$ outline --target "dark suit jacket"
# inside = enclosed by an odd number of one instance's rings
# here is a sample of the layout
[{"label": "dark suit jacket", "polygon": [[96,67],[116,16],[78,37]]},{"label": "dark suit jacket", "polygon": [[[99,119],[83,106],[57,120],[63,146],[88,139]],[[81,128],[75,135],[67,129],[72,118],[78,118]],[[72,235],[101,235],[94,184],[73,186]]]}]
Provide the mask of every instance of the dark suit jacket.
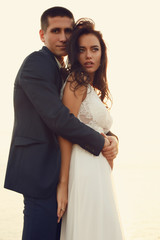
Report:
[{"label": "dark suit jacket", "polygon": [[44,46],[40,51],[34,52],[25,59],[16,77],[14,89],[14,103],[15,117],[13,133],[11,144],[5,183],[5,187],[31,197],[44,198],[50,196],[56,188],[59,176],[60,164],[60,151],[57,136],[59,135],[74,143],[79,145],[94,155],[99,155],[100,152],[104,144],[104,138],[92,129],[86,126],[71,114],[70,114],[68,109],[61,103],[59,95],[62,84],[59,68],[52,52],[51,52]]}]

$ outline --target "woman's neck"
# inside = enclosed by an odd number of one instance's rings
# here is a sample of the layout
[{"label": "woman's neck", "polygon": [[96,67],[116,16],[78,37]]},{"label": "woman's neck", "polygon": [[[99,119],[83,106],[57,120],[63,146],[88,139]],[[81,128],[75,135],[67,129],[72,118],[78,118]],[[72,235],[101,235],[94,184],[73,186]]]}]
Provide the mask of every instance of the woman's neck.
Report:
[{"label": "woman's neck", "polygon": [[90,73],[89,75],[90,81],[90,85],[93,86],[93,84],[95,73]]}]

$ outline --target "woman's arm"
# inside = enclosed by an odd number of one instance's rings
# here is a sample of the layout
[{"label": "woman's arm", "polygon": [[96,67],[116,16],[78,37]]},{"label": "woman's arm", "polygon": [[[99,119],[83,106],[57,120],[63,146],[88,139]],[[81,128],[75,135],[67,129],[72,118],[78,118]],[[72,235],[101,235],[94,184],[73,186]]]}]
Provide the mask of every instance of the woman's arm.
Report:
[{"label": "woman's arm", "polygon": [[[58,207],[57,211],[58,221],[59,222],[65,211],[67,206],[68,194],[68,188],[69,170],[71,155],[72,147],[72,143],[61,137],[59,137],[59,141],[61,153],[61,163],[60,176],[57,191],[57,197]],[[75,118],[76,116],[77,118],[80,107],[80,106],[86,95],[86,91],[87,91],[86,87],[83,86],[74,91],[70,88],[70,82],[67,82],[65,87],[62,101],[65,106],[70,110],[70,113],[74,114]]]}]

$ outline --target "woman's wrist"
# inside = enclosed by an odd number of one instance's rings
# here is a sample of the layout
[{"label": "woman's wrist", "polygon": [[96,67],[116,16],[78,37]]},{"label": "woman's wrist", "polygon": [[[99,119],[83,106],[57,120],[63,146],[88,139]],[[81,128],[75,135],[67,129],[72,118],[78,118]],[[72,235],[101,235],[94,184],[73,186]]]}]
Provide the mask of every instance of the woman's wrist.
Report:
[{"label": "woman's wrist", "polygon": [[68,184],[68,178],[61,178],[63,179],[59,179],[59,183],[62,184]]}]

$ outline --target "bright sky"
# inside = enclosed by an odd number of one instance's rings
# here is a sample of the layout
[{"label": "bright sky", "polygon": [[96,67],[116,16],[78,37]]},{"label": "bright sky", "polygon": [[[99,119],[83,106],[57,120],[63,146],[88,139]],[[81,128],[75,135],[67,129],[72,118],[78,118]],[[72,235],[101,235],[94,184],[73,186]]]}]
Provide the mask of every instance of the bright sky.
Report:
[{"label": "bright sky", "polygon": [[90,17],[96,22],[96,28],[102,32],[108,48],[108,57],[109,61],[108,72],[108,77],[110,89],[113,96],[114,102],[112,113],[114,120],[112,131],[118,135],[120,140],[120,149],[119,158],[121,163],[124,162],[130,164],[151,164],[155,165],[159,164],[160,156],[160,116],[159,112],[160,96],[159,92],[160,88],[160,68],[159,64],[160,48],[160,33],[159,29],[160,19],[159,8],[160,10],[160,4],[159,0],[111,0],[100,0],[95,3],[91,0],[70,1],[52,0],[41,1],[35,0],[16,0],[12,1],[1,1],[0,6],[1,12],[0,16],[1,28],[0,48],[1,72],[0,102],[1,114],[0,135],[1,133],[0,143],[3,149],[0,156],[4,158],[3,151],[8,151],[13,122],[13,112],[12,95],[14,80],[18,70],[24,58],[33,51],[41,48],[42,44],[38,33],[40,25],[40,17],[43,11],[52,6],[64,6],[71,10],[74,14],[76,20],[82,17]]}]

